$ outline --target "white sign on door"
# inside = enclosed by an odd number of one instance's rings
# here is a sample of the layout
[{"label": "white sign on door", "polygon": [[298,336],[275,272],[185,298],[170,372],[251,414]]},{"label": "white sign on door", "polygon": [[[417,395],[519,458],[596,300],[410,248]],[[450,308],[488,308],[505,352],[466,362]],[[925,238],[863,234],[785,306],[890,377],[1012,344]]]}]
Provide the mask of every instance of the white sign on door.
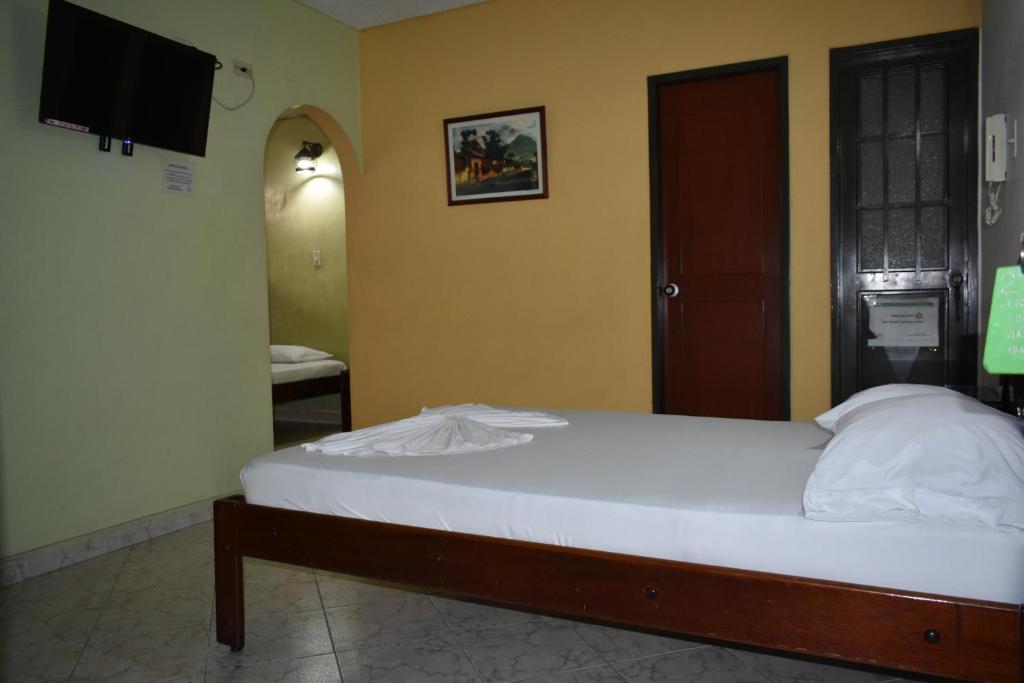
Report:
[{"label": "white sign on door", "polygon": [[938,297],[915,299],[897,299],[881,296],[870,296],[865,298],[869,311],[869,328],[874,337],[867,340],[868,347],[936,347],[940,346],[939,329],[939,301]]}]

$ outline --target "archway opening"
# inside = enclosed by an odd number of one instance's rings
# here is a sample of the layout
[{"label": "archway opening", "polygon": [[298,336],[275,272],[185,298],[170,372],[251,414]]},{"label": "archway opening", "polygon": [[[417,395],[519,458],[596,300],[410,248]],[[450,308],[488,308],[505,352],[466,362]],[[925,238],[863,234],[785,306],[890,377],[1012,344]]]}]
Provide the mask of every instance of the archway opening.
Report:
[{"label": "archway opening", "polygon": [[268,293],[275,448],[285,447],[351,428],[351,405],[349,383],[348,265],[345,184],[342,169],[347,140],[337,141],[338,125],[331,135],[310,114],[323,121],[326,114],[309,106],[287,109],[271,126],[266,143],[264,159],[264,193],[266,221]]}]

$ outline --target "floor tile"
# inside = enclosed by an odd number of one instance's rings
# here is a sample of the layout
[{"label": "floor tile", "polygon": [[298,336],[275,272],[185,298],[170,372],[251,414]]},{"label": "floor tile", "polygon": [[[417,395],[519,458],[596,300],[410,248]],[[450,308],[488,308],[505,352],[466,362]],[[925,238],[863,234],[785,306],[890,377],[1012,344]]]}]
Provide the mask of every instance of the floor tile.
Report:
[{"label": "floor tile", "polygon": [[24,613],[0,615],[0,681],[65,681],[71,673],[88,639],[100,609],[60,614]]},{"label": "floor tile", "polygon": [[80,642],[63,641],[36,645],[28,649],[9,653],[0,651],[0,680],[6,683],[25,682],[49,682],[66,681],[72,672],[88,636],[84,636]]},{"label": "floor tile", "polygon": [[812,661],[743,650],[732,650],[733,654],[756,669],[764,673],[775,683],[880,683],[891,680],[893,676],[826,664]]},{"label": "floor tile", "polygon": [[490,681],[511,681],[528,677],[585,668],[604,664],[603,660],[579,637],[571,623],[542,619],[521,624],[464,633],[457,636],[474,665]]},{"label": "floor tile", "polygon": [[213,545],[212,536],[205,528],[206,524],[189,529],[173,532],[159,538],[130,547],[130,554],[125,566],[125,571],[150,571],[166,576],[172,576],[181,569],[203,564],[213,564]]},{"label": "floor tile", "polygon": [[356,604],[373,601],[384,598],[404,597],[411,594],[421,594],[421,591],[383,582],[372,581],[337,573],[316,571],[316,576],[324,606],[328,608]]},{"label": "floor tile", "polygon": [[80,611],[101,607],[111,591],[128,555],[127,551],[121,551],[90,560],[4,588],[0,588],[0,614],[30,611],[37,613],[55,614]]},{"label": "floor tile", "polygon": [[480,680],[474,668],[452,636],[419,640],[393,645],[342,652],[337,655],[345,683],[370,683],[386,681],[390,683],[474,683]]},{"label": "floor tile", "polygon": [[245,611],[247,617],[276,612],[294,612],[321,609],[321,603],[317,586],[312,573],[304,574],[299,573],[281,578],[247,582],[244,587]]},{"label": "floor tile", "polygon": [[114,588],[114,593],[166,589],[171,588],[188,591],[204,589],[212,592],[214,585],[214,569],[212,561],[201,560],[169,567],[165,566],[158,568],[128,563],[121,573]]},{"label": "floor tile", "polygon": [[440,636],[449,633],[449,629],[429,598],[421,594],[403,594],[396,597],[381,598],[326,610],[334,645],[338,651],[396,643],[409,640]]},{"label": "floor tile", "polygon": [[608,662],[613,662],[644,657],[695,648],[703,646],[703,644],[680,638],[661,636],[633,630],[614,628],[591,624],[577,623],[576,628],[583,640]]},{"label": "floor tile", "polygon": [[599,667],[538,677],[528,679],[528,683],[624,683],[624,679],[609,665]]},{"label": "floor tile", "polygon": [[206,683],[341,683],[341,678],[337,662],[333,653],[297,659],[278,661],[250,666],[221,669],[213,668],[207,672]]},{"label": "floor tile", "polygon": [[614,668],[630,683],[648,683],[657,682],[680,683],[770,683],[770,681],[734,655],[728,649],[707,646],[690,650],[614,664]]},{"label": "floor tile", "polygon": [[171,633],[116,638],[101,642],[90,641],[86,647],[71,679],[72,683],[92,681],[135,683],[142,681],[173,681],[177,683],[202,683],[205,673],[207,628],[202,626]]},{"label": "floor tile", "polygon": [[311,569],[302,567],[252,558],[244,558],[243,562],[244,568],[244,579],[246,583],[273,580],[278,581],[297,578],[306,578],[313,579],[313,573]]},{"label": "floor tile", "polygon": [[132,635],[155,634],[179,631],[189,627],[209,625],[213,603],[212,586],[187,589],[171,585],[154,588],[150,590],[116,591],[112,593],[98,619],[94,638],[99,639],[117,638]]},{"label": "floor tile", "polygon": [[541,618],[535,614],[502,608],[474,602],[435,596],[431,596],[432,601],[444,617],[454,632],[463,632],[516,624]]},{"label": "floor tile", "polygon": [[186,592],[212,592],[214,588],[214,570],[212,562],[188,562],[176,565],[165,565],[154,567],[127,564],[117,581],[113,593],[122,594],[135,592],[180,590]]},{"label": "floor tile", "polygon": [[330,653],[333,649],[323,611],[318,609],[310,612],[276,613],[245,619],[245,646],[239,653],[231,652],[228,646],[217,643],[215,625],[210,628],[209,638],[210,644],[209,660],[212,668],[222,669],[234,666],[246,666],[279,660],[292,659]]},{"label": "floor tile", "polygon": [[38,642],[59,640],[67,638],[73,638],[84,633],[88,637],[100,612],[99,608],[54,614],[43,611],[39,612],[26,612],[10,614],[0,614],[0,645],[6,654]]}]

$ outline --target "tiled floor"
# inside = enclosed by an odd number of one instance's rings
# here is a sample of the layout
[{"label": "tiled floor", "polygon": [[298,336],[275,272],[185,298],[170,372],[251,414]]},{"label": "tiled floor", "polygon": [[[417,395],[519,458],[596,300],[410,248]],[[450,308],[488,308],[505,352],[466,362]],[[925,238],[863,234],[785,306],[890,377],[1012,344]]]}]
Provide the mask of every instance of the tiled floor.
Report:
[{"label": "tiled floor", "polygon": [[464,682],[529,680],[536,683],[689,682],[712,683],[855,683],[894,680],[889,676],[553,618],[475,604],[284,565],[246,561],[247,646],[237,654],[216,643],[213,632],[212,531],[209,522],[0,590],[0,681],[18,681],[331,682]]}]

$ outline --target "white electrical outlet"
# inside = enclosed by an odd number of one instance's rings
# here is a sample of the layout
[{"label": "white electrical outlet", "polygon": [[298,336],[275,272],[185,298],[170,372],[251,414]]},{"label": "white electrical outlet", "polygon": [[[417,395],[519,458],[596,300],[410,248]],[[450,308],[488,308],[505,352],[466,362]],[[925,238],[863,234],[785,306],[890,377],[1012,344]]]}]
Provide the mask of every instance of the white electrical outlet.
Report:
[{"label": "white electrical outlet", "polygon": [[233,62],[233,69],[235,74],[240,76],[247,77],[253,77],[253,68],[251,63],[244,62],[236,58]]}]

